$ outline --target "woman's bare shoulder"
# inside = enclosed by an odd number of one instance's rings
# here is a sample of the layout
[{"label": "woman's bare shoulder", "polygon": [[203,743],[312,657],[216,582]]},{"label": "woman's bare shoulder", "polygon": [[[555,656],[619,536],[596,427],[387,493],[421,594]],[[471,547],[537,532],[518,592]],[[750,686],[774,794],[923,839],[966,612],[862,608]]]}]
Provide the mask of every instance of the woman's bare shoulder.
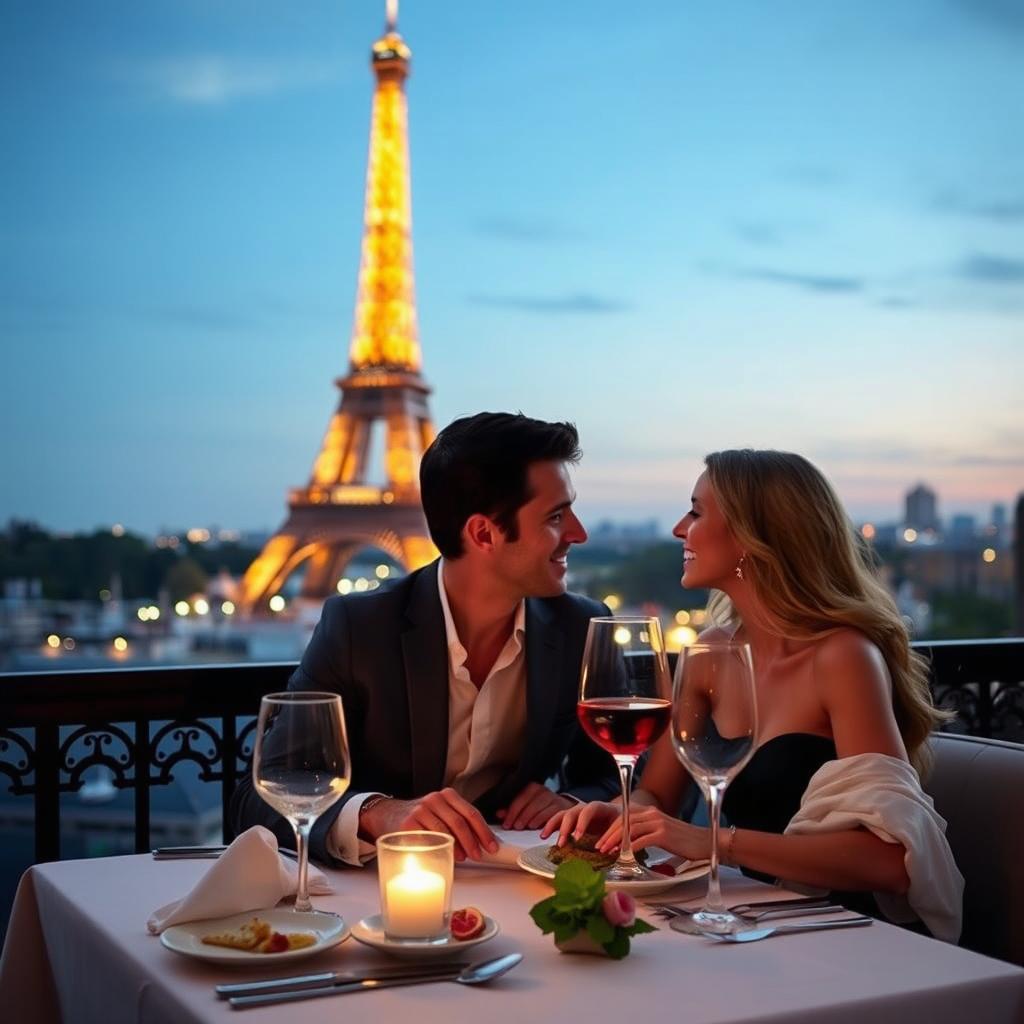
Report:
[{"label": "woman's bare shoulder", "polygon": [[850,682],[857,680],[862,684],[867,681],[873,682],[873,688],[888,699],[891,683],[890,674],[881,650],[868,636],[853,627],[843,627],[823,635],[815,646],[815,661],[816,675],[828,690],[846,690]]}]

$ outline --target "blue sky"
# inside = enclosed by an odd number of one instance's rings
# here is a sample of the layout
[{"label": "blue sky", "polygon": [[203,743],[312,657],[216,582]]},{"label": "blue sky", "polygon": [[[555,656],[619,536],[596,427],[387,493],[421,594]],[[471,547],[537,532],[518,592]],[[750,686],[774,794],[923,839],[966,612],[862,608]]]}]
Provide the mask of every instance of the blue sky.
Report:
[{"label": "blue sky", "polygon": [[[826,469],[855,516],[895,517],[903,492],[921,479],[940,491],[940,512],[981,511],[1024,490],[1024,8],[1014,0],[876,0],[611,3],[528,0],[507,4],[403,0],[399,25],[415,56],[409,97],[419,331],[437,423],[487,407],[577,421],[587,454],[576,476],[584,516],[673,521],[708,450],[735,445],[797,449]],[[146,2],[12,0],[0,39],[0,329],[5,368],[0,381],[0,518],[29,517],[62,530],[120,521],[138,530],[195,525],[271,528],[283,518],[286,487],[304,484],[337,396],[331,381],[346,369],[358,259],[370,104],[369,46],[383,25],[383,0],[150,0]]]}]

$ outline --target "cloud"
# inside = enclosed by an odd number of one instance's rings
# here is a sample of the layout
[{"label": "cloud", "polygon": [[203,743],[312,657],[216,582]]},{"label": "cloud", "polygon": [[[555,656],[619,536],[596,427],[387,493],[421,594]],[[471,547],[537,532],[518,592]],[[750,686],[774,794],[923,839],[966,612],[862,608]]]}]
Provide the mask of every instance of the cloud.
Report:
[{"label": "cloud", "polygon": [[527,313],[560,315],[567,314],[601,315],[619,313],[629,308],[627,304],[618,300],[606,298],[587,293],[576,293],[560,296],[507,296],[476,294],[468,296],[468,301],[473,304],[514,310]]},{"label": "cloud", "polygon": [[550,243],[564,243],[578,241],[584,237],[583,233],[575,229],[544,220],[533,221],[499,217],[492,217],[479,220],[472,227],[476,234],[505,241],[531,244]]},{"label": "cloud", "polygon": [[1024,284],[1024,259],[1020,259],[980,253],[974,253],[964,259],[955,269],[957,276],[975,282],[1000,285],[1013,285]]},{"label": "cloud", "polygon": [[1013,223],[1024,221],[1024,195],[994,199],[980,199],[967,196],[955,190],[947,190],[936,195],[931,204],[933,209],[941,212],[967,216],[999,223]]},{"label": "cloud", "polygon": [[861,292],[865,286],[865,280],[859,277],[821,275],[789,272],[770,268],[761,267],[734,270],[735,277],[795,287],[815,292],[835,294]]},{"label": "cloud", "polygon": [[307,59],[295,60],[268,58],[237,58],[213,54],[196,54],[157,59],[144,64],[125,66],[118,69],[118,77],[141,87],[151,95],[177,103],[198,106],[217,106],[240,100],[319,86],[336,79],[342,70],[337,62]]},{"label": "cloud", "polygon": [[921,304],[918,300],[904,296],[894,295],[881,298],[877,304],[884,308],[897,310],[915,308],[919,308]]},{"label": "cloud", "polygon": [[956,5],[962,10],[995,30],[1024,34],[1024,7],[1019,0],[955,0]]}]

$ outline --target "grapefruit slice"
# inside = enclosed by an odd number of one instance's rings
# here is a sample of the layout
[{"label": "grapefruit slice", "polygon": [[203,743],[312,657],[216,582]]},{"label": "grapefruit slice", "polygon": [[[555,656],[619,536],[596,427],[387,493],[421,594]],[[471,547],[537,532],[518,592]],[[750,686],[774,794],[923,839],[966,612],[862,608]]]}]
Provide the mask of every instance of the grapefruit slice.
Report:
[{"label": "grapefruit slice", "polygon": [[474,938],[483,932],[485,928],[485,919],[483,913],[475,907],[467,907],[453,911],[450,918],[450,926],[452,938],[459,941],[463,941]]}]

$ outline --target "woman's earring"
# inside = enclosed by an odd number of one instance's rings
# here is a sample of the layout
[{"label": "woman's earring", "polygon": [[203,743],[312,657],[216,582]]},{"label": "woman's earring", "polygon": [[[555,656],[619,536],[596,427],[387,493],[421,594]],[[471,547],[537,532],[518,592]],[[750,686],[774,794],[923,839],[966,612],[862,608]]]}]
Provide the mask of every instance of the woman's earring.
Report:
[{"label": "woman's earring", "polygon": [[743,570],[743,566],[745,559],[745,555],[741,555],[740,559],[735,568],[735,574],[738,579],[743,580],[745,579]]}]

